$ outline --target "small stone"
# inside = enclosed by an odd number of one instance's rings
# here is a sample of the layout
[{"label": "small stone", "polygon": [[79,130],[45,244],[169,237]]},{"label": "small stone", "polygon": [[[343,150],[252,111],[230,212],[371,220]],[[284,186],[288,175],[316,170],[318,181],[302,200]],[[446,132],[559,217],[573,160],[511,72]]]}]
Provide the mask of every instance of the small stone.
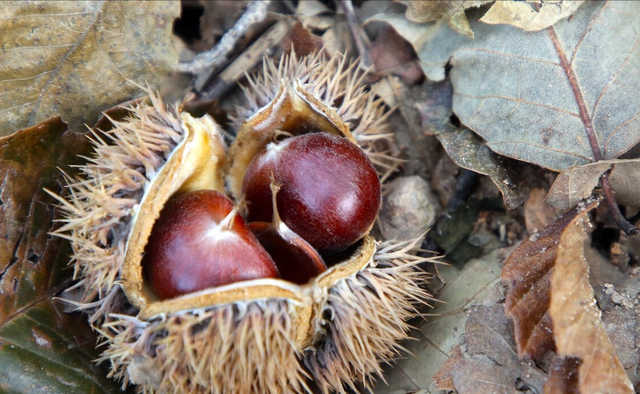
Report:
[{"label": "small stone", "polygon": [[386,186],[388,193],[384,199],[380,214],[381,232],[385,239],[406,240],[415,238],[421,235],[434,224],[441,207],[437,199],[432,193],[426,180],[419,176],[409,176],[398,178]]}]

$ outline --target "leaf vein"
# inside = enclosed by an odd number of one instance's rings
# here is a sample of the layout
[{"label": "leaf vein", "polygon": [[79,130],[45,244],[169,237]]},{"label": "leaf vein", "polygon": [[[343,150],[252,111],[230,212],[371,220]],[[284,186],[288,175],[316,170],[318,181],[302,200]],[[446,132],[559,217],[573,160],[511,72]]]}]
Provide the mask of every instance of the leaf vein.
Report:
[{"label": "leaf vein", "polygon": [[100,5],[96,10],[93,18],[85,30],[67,52],[62,57],[52,72],[52,74],[44,84],[39,94],[33,109],[30,114],[28,124],[33,125],[44,96],[44,92],[49,86],[52,83],[53,79],[61,68],[66,62],[72,53],[76,51],[76,50],[84,40],[88,33],[94,28],[106,0],[103,0]]}]

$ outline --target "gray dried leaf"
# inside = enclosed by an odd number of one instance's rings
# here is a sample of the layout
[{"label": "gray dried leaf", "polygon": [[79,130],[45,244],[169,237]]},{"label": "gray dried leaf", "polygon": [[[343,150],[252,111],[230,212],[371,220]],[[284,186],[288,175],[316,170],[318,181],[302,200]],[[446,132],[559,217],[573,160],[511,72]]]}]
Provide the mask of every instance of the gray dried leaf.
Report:
[{"label": "gray dried leaf", "polygon": [[559,171],[574,166],[597,161],[585,130],[592,126],[604,159],[614,159],[640,142],[640,97],[635,93],[640,86],[640,69],[634,66],[640,62],[640,20],[636,16],[640,9],[639,2],[586,2],[574,13],[570,22],[566,19],[540,32],[527,32],[509,25],[489,25],[478,22],[480,12],[466,12],[476,36],[474,41],[455,33],[444,23],[420,24],[410,22],[400,14],[380,14],[368,20],[389,23],[415,47],[426,75],[430,80],[443,80],[444,65],[451,60],[451,78],[454,90],[453,109],[463,123],[481,136],[496,153]]},{"label": "gray dried leaf", "polygon": [[522,204],[522,199],[518,193],[515,184],[501,162],[500,158],[492,152],[486,144],[475,134],[467,129],[457,129],[450,127],[435,135],[442,144],[450,158],[457,164],[462,167],[490,177],[502,194],[505,205],[510,209],[514,209]]},{"label": "gray dried leaf", "polygon": [[635,65],[640,59],[640,50],[637,44],[640,34],[640,20],[635,16],[640,9],[638,3],[625,2],[587,3],[575,13],[571,22],[564,20],[544,31],[530,34],[507,26],[489,32],[478,30],[476,45],[457,50],[451,59],[452,67],[451,76],[454,89],[453,109],[462,122],[483,137],[491,149],[500,154],[539,165],[554,170],[562,170],[572,166],[586,164],[597,160],[587,137],[586,128],[592,126],[604,158],[613,159],[628,150],[640,140],[640,98],[635,92],[640,84],[640,70]]},{"label": "gray dried leaf", "polygon": [[610,160],[568,168],[559,174],[546,197],[546,202],[559,209],[567,209],[592,194],[594,188],[598,186],[599,176],[611,169],[610,176],[611,185],[615,192],[617,202],[623,205],[635,207],[640,207],[640,172],[640,158],[630,160]]}]

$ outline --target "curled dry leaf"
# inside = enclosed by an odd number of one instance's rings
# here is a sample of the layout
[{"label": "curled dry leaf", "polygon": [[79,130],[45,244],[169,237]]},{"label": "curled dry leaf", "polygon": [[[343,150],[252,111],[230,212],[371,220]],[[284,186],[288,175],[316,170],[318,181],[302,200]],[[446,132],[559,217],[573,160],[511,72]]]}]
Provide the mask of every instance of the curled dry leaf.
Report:
[{"label": "curled dry leaf", "polygon": [[466,128],[458,129],[452,127],[448,127],[436,135],[436,136],[442,144],[450,158],[457,164],[462,167],[490,177],[493,182],[498,188],[502,194],[504,203],[508,209],[514,209],[522,204],[522,199],[518,193],[515,184],[501,162],[500,158],[489,149],[478,136]]},{"label": "curled dry leaf", "polygon": [[640,207],[640,185],[637,181],[640,177],[640,159],[631,159],[629,160],[610,160],[569,168],[560,173],[552,186],[546,199],[548,203],[559,209],[567,209],[572,206],[578,201],[587,197],[592,194],[593,190],[598,184],[600,176],[607,171],[611,169],[610,176],[611,187],[615,190],[616,199],[620,204],[635,207]]},{"label": "curled dry leaf", "polygon": [[474,34],[465,15],[465,9],[479,6],[491,2],[491,0],[456,0],[442,1],[422,0],[418,1],[412,0],[397,0],[398,2],[407,5],[406,18],[411,21],[420,23],[437,21],[441,19],[447,20],[450,27],[457,32],[468,37],[473,38]]},{"label": "curled dry leaf", "polygon": [[549,312],[553,322],[553,329],[558,356],[578,358],[580,362],[578,369],[579,393],[634,393],[634,388],[611,342],[601,319],[601,311],[597,305],[593,289],[589,282],[589,266],[586,261],[584,244],[587,240],[587,213],[583,213],[570,222],[562,234],[558,248],[554,272],[551,281],[551,297]]},{"label": "curled dry leaf", "polygon": [[522,200],[516,189],[515,184],[501,162],[500,158],[490,150],[482,140],[476,134],[465,128],[457,128],[452,126],[450,120],[452,112],[452,87],[450,81],[446,80],[441,82],[425,81],[422,86],[423,96],[414,105],[420,115],[423,133],[434,134],[441,143],[449,156],[458,166],[489,176],[501,192],[505,205],[510,209],[514,209],[522,204]]},{"label": "curled dry leaf", "polygon": [[0,89],[4,93],[0,98],[0,136],[9,134],[17,129],[33,126],[51,116],[60,115],[72,130],[84,130],[85,122],[93,123],[98,119],[100,112],[132,97],[141,91],[128,80],[143,84],[147,82],[153,86],[177,64],[177,55],[171,41],[172,22],[179,15],[180,6],[178,1],[147,2],[137,1],[128,2],[110,1],[57,2],[43,1],[39,2],[0,2],[0,29],[4,43],[0,49]]},{"label": "curled dry leaf", "polygon": [[562,232],[569,223],[580,214],[597,206],[597,202],[592,200],[576,207],[537,233],[526,239],[511,254],[505,263],[502,273],[502,280],[506,282],[508,286],[505,302],[505,313],[513,319],[518,353],[521,358],[526,356],[540,362],[547,352],[556,350],[552,334],[552,321],[548,310],[550,301],[550,285]]},{"label": "curled dry leaf", "polygon": [[528,1],[497,1],[479,21],[490,24],[509,24],[527,31],[536,31],[544,29],[573,14],[580,6],[584,2],[581,0],[574,0],[568,1],[564,0],[540,1],[526,0]]},{"label": "curled dry leaf", "polygon": [[86,136],[71,132],[59,117],[53,117],[31,128],[0,139],[0,245],[0,392],[21,393],[119,393],[119,384],[106,378],[106,372],[91,361],[99,356],[95,348],[96,337],[82,316],[63,313],[59,305],[52,297],[70,285],[72,272],[67,266],[70,249],[67,242],[48,234],[58,226],[52,220],[59,218],[54,199],[43,191],[43,187],[62,194],[64,181],[58,167],[73,174],[72,164],[79,164],[77,154],[88,154],[90,147]]}]

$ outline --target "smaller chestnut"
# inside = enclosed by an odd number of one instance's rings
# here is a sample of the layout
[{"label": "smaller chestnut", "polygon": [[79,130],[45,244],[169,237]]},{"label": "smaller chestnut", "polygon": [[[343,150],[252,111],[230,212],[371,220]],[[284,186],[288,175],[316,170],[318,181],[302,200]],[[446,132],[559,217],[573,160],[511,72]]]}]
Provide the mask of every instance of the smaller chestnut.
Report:
[{"label": "smaller chestnut", "polygon": [[247,221],[271,222],[273,213],[270,185],[272,175],[281,188],[277,196],[277,203],[282,220],[293,231],[322,253],[334,253],[342,251],[362,238],[374,223],[381,205],[381,191],[379,178],[373,164],[360,148],[345,138],[325,133],[312,133],[289,138],[270,144],[252,160],[247,169],[243,182],[243,196],[247,204]]},{"label": "smaller chestnut", "polygon": [[232,201],[222,194],[212,190],[199,190],[172,197],[166,204],[154,226],[146,248],[142,263],[145,274],[154,292],[159,299],[169,299],[209,288],[246,280],[262,278],[279,278],[279,273],[275,264],[269,255],[263,248],[234,208]]},{"label": "smaller chestnut", "polygon": [[270,186],[272,194],[273,213],[273,219],[271,223],[263,222],[252,222],[247,224],[261,244],[267,251],[275,262],[281,275],[282,279],[298,284],[304,284],[321,273],[326,271],[327,267],[319,253],[307,242],[289,228],[280,218],[276,200],[277,194],[280,187],[272,181]]}]

